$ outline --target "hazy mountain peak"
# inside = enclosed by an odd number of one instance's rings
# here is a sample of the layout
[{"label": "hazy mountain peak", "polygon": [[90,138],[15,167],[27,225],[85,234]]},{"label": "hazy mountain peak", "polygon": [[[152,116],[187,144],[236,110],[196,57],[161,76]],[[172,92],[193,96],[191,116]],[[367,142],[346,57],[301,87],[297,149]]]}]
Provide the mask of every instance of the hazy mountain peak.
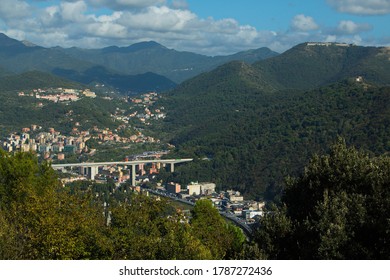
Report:
[{"label": "hazy mountain peak", "polygon": [[21,45],[23,44],[19,41],[15,39],[13,39],[9,37],[3,33],[0,33],[0,46],[4,47],[8,47],[17,45]]},{"label": "hazy mountain peak", "polygon": [[123,49],[127,51],[133,52],[145,50],[150,49],[166,49],[166,47],[154,41],[145,41],[147,42],[142,42],[136,43],[124,48]]},{"label": "hazy mountain peak", "polygon": [[125,47],[112,46],[104,48],[103,51],[107,53],[108,52],[112,52],[129,53],[134,52],[151,49],[167,49],[166,47],[154,41],[144,41],[146,42],[141,42],[133,44],[129,46]]},{"label": "hazy mountain peak", "polygon": [[37,45],[29,41],[25,40],[21,41],[25,46],[30,47],[37,47]]}]

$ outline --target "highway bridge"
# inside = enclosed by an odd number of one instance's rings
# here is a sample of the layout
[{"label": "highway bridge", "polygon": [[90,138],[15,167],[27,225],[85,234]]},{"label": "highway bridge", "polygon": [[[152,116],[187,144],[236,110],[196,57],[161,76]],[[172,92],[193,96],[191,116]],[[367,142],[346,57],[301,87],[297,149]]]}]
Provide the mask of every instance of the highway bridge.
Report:
[{"label": "highway bridge", "polygon": [[135,186],[135,182],[136,166],[139,165],[155,163],[166,164],[170,164],[170,171],[174,173],[175,164],[194,161],[192,158],[187,158],[185,159],[158,159],[125,161],[105,162],[88,162],[76,163],[56,164],[52,164],[52,168],[58,170],[63,169],[67,167],[79,167],[85,169],[85,173],[89,179],[93,180],[98,173],[98,167],[103,166],[110,166],[117,165],[130,166],[132,167],[131,171],[132,185]]}]

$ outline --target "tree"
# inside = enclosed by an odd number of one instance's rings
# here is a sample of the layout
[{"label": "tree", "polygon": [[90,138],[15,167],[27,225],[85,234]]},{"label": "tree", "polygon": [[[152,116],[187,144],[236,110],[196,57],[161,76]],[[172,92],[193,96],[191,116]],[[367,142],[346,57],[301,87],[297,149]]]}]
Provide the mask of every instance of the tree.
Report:
[{"label": "tree", "polygon": [[130,204],[126,204],[118,205],[112,209],[112,221],[110,226],[111,236],[114,241],[114,259],[207,259],[211,258],[210,250],[193,235],[188,225],[180,222],[181,218],[169,205],[165,200],[159,201],[143,195],[134,196]]},{"label": "tree", "polygon": [[211,250],[213,260],[214,259],[235,258],[237,254],[241,252],[243,244],[245,241],[245,237],[240,229],[226,222],[220,215],[210,200],[198,200],[196,203],[192,212],[191,227],[194,234],[202,243]]},{"label": "tree", "polygon": [[257,232],[256,240],[264,252],[271,258],[316,259],[388,259],[390,255],[390,247],[388,243],[388,235],[390,231],[389,213],[390,209],[390,158],[386,156],[372,157],[365,153],[352,148],[347,147],[344,140],[340,139],[337,143],[332,146],[329,154],[322,156],[314,156],[300,177],[288,180],[286,189],[282,198],[282,206],[272,210],[262,218],[260,227]]},{"label": "tree", "polygon": [[53,169],[47,163],[39,164],[35,155],[28,153],[18,153],[13,156],[0,151],[0,225],[0,245],[0,256],[4,259],[79,259],[102,258],[109,256],[110,250],[110,244],[104,233],[104,219],[101,208],[91,203],[89,195],[82,196],[72,195],[62,188]]}]

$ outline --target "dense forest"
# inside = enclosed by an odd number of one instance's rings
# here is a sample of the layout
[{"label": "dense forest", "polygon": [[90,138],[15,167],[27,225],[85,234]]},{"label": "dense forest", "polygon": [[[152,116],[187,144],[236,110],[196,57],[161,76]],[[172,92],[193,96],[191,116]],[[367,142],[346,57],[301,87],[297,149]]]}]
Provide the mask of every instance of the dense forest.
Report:
[{"label": "dense forest", "polygon": [[388,153],[390,149],[390,86],[390,67],[387,48],[361,47],[352,45],[340,46],[336,44],[321,46],[305,43],[296,46],[281,55],[257,62],[251,65],[243,62],[231,62],[187,81],[165,95],[162,104],[167,110],[168,114],[164,122],[156,125],[155,129],[160,137],[175,145],[177,157],[192,157],[197,159],[191,164],[177,168],[176,173],[164,179],[169,180],[177,180],[184,184],[194,180],[206,180],[216,182],[220,188],[234,188],[252,197],[270,200],[279,199],[285,186],[284,179],[287,175],[297,175],[313,154],[323,152],[341,135],[348,143],[376,154]]},{"label": "dense forest", "polygon": [[[390,88],[360,83],[353,80],[346,80],[310,91],[286,90],[271,92],[262,91],[248,87],[240,80],[231,80],[229,86],[215,91],[198,89],[199,93],[175,94],[166,97],[164,106],[168,108],[169,113],[162,127],[167,137],[177,148],[177,156],[185,156],[197,158],[193,164],[180,167],[169,179],[177,179],[184,183],[196,179],[213,181],[222,187],[233,187],[251,196],[271,199],[280,194],[286,176],[298,174],[314,153],[323,152],[341,135],[349,143],[377,154],[388,153],[390,149]],[[235,92],[240,88],[240,95]]]}]

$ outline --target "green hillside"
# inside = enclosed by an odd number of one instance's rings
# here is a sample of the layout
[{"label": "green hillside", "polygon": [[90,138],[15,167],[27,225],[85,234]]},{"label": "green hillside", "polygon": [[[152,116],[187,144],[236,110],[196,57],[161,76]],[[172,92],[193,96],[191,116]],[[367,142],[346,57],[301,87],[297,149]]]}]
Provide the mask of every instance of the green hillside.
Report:
[{"label": "green hillside", "polygon": [[[350,58],[337,47],[334,52],[318,55],[310,59],[310,52],[301,54],[307,56],[307,60],[298,65],[292,64],[290,68],[276,57],[252,66],[242,63],[230,63],[206,74],[201,75],[184,83],[164,98],[163,104],[169,113],[160,129],[177,148],[177,156],[189,156],[201,159],[191,164],[177,169],[176,178],[167,178],[180,180],[184,183],[193,180],[210,180],[225,188],[235,188],[255,197],[264,196],[271,198],[281,190],[285,176],[296,174],[313,154],[323,151],[340,136],[344,137],[348,143],[364,148],[374,153],[386,153],[390,151],[390,86],[365,82],[356,82],[354,74],[372,71],[366,65],[373,65],[375,70],[380,72],[377,77],[384,77],[383,83],[390,81],[386,73],[381,72],[376,61],[368,58],[378,56],[381,50],[361,49],[364,58]],[[337,70],[334,62],[344,60],[343,66],[361,64],[351,78],[330,84],[330,80],[349,75]],[[272,61],[274,69],[284,69],[282,73],[263,72],[259,64],[270,65]],[[327,83],[329,85],[308,91],[297,89],[288,89],[285,87],[308,88]],[[318,75],[313,72],[317,67],[323,75]],[[294,79],[304,82],[293,84]],[[295,75],[295,79],[283,75]],[[317,56],[322,59],[318,64]],[[325,61],[330,61],[327,65],[323,65]],[[292,62],[294,55],[288,59]],[[382,62],[385,70],[387,65]]]},{"label": "green hillside", "polygon": [[68,69],[53,69],[53,73],[55,74],[80,83],[87,84],[94,84],[98,83],[108,85],[123,93],[137,93],[151,91],[156,91],[160,92],[172,89],[177,85],[174,82],[163,76],[151,72],[135,75],[122,75],[109,70],[102,66],[95,66],[81,72]]},{"label": "green hillside", "polygon": [[[38,100],[33,97],[24,96],[20,98],[15,91],[5,92],[7,91],[0,91],[0,113],[1,117],[0,128],[0,134],[4,136],[13,131],[19,131],[24,127],[30,127],[32,123],[47,128],[52,127],[65,134],[70,133],[76,121],[80,123],[79,129],[88,129],[96,125],[99,127],[107,127],[113,129],[119,125],[112,119],[111,114],[115,112],[116,108],[122,106],[122,103],[106,100],[98,97],[94,99],[86,98],[80,100],[76,102],[66,103],[55,103],[43,100]],[[39,107],[38,103],[43,103]],[[71,117],[68,112],[72,112]]]},{"label": "green hillside", "polygon": [[390,84],[390,54],[388,48],[365,47],[349,45],[330,44],[326,46],[320,45],[310,45],[310,43],[305,43],[297,46],[276,57],[255,63],[253,66],[259,71],[268,75],[271,81],[287,88],[306,89],[313,88],[331,83],[347,78],[360,76],[364,77],[367,81],[384,85]]},{"label": "green hillside", "polygon": [[[99,98],[92,99],[87,97],[76,102],[69,103],[55,103],[43,100],[39,100],[34,97],[25,96],[21,97],[18,96],[18,91],[26,91],[39,88],[43,89],[60,87],[82,89],[86,87],[82,84],[78,83],[46,73],[37,71],[32,71],[19,74],[17,74],[0,77],[0,114],[1,118],[0,125],[0,131],[3,136],[13,131],[19,131],[23,127],[28,127],[32,124],[37,124],[46,127],[53,127],[62,132],[70,132],[74,124],[68,115],[69,111],[73,111],[73,116],[82,124],[82,128],[89,128],[95,125],[113,128],[117,126],[110,116],[110,114],[115,112],[115,108],[121,106],[113,102]],[[39,102],[43,104],[38,106]]]},{"label": "green hillside", "polygon": [[37,88],[60,87],[64,87],[79,88],[84,87],[80,84],[57,76],[42,72],[38,71],[31,71],[19,74],[0,76],[0,91],[25,90]]}]

